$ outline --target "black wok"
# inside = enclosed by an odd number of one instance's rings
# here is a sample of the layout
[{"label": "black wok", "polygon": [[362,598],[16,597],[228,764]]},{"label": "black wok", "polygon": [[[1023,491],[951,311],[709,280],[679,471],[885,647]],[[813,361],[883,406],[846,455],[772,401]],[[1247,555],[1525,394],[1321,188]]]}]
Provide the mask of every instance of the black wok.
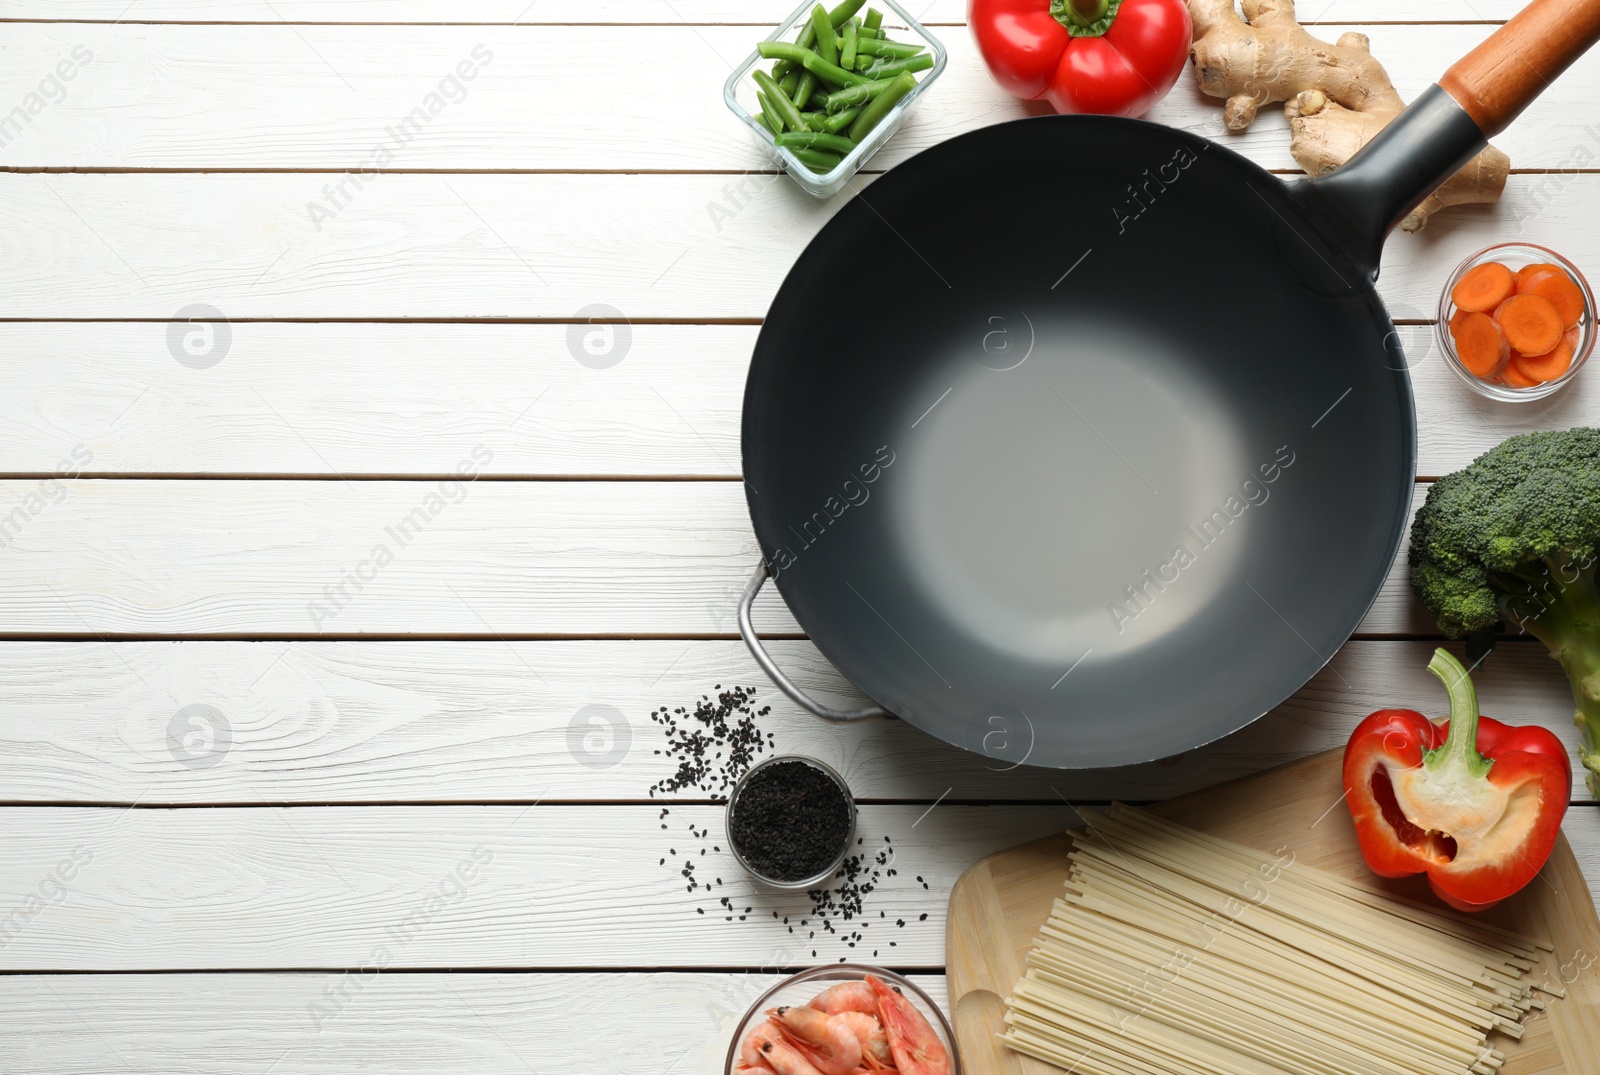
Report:
[{"label": "black wok", "polygon": [[[1404,529],[1414,481],[1415,422],[1406,363],[1373,282],[1384,235],[1414,206],[1472,156],[1600,33],[1600,0],[1537,0],[1422,96],[1341,170],[1321,179],[1286,183],[1228,149],[1175,129],[1114,117],[1050,116],[1003,124],[954,138],[896,167],[843,207],[794,264],[762,325],[746,387],[742,437],[747,499],[764,560],[741,605],[741,631],[764,668],[795,701],[832,720],[895,714],[927,732],[1009,764],[1099,768],[1171,755],[1238,730],[1294,693],[1330,659],[1366,615],[1391,565]],[[821,652],[882,707],[844,713],[817,704],[788,682],[759,646],[749,609],[768,575]]]}]

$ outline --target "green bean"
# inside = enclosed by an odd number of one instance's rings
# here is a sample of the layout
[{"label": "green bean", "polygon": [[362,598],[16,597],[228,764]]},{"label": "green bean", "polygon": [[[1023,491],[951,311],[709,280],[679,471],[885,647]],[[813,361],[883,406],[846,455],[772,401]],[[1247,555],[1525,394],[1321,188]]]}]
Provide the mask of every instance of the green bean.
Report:
[{"label": "green bean", "polygon": [[849,107],[840,112],[826,117],[822,122],[823,129],[828,133],[836,133],[850,125],[859,114],[861,109],[857,107]]},{"label": "green bean", "polygon": [[839,58],[837,37],[829,21],[828,11],[819,3],[812,8],[811,21],[816,33],[815,50],[827,63],[837,65]]},{"label": "green bean", "polygon": [[803,75],[811,77],[809,72],[792,70],[777,81],[780,87],[791,99],[795,98],[798,86]]},{"label": "green bean", "polygon": [[846,154],[856,148],[856,144],[846,137],[828,133],[808,132],[780,134],[775,140],[777,145],[789,148],[821,149]]},{"label": "green bean", "polygon": [[763,110],[755,116],[763,125],[775,135],[783,133],[783,124],[773,116],[770,101],[764,92],[757,92],[757,98]]},{"label": "green bean", "polygon": [[863,72],[868,68],[878,61],[877,57],[864,53],[859,53],[854,66],[854,70],[858,72]]},{"label": "green bean", "polygon": [[863,29],[871,32],[872,37],[883,37],[880,30],[883,14],[875,8],[868,8],[863,21]]},{"label": "green bean", "polygon": [[893,80],[884,80],[869,82],[832,93],[826,97],[824,103],[827,111],[833,113],[848,107],[862,105],[887,89],[892,85]]},{"label": "green bean", "polygon": [[900,74],[926,70],[934,65],[934,57],[926,53],[888,62],[876,63],[861,73],[872,79],[892,78]]},{"label": "green bean", "polygon": [[753,73],[753,77],[760,88],[767,96],[770,107],[764,105],[771,115],[775,115],[788,130],[798,131],[806,129],[806,125],[793,103],[780,87],[766,72],[756,69]]},{"label": "green bean", "polygon": [[807,57],[816,55],[814,51],[808,47],[794,43],[772,40],[763,40],[757,44],[758,55],[766,59],[774,59],[787,60],[796,65],[803,66]]},{"label": "green bean", "polygon": [[814,51],[790,43],[775,41],[763,41],[758,44],[758,53],[765,59],[787,58],[793,59],[822,80],[840,86],[856,85],[871,80],[854,72],[847,71],[825,60]]},{"label": "green bean", "polygon": [[917,81],[910,72],[902,72],[894,79],[893,84],[874,97],[863,109],[848,131],[848,136],[851,140],[859,142],[882,121],[901,100],[916,87]]},{"label": "green bean", "polygon": [[811,171],[821,174],[829,172],[840,163],[842,158],[837,154],[820,150],[805,148],[789,150],[793,155]]},{"label": "green bean", "polygon": [[803,71],[800,75],[797,87],[793,94],[794,103],[798,109],[804,110],[811,98],[817,86],[816,76],[811,71]]},{"label": "green bean", "polygon": [[829,18],[832,26],[837,29],[843,26],[845,22],[854,16],[864,4],[866,0],[844,0],[829,11]]},{"label": "green bean", "polygon": [[908,42],[904,43],[873,39],[861,40],[858,46],[858,51],[876,56],[888,56],[892,58],[904,58],[913,56],[924,51],[925,46]]},{"label": "green bean", "polygon": [[844,25],[840,49],[839,65],[846,70],[853,70],[857,56],[859,28],[855,20],[851,19],[846,21]]},{"label": "green bean", "polygon": [[775,63],[770,73],[774,79],[781,81],[787,74],[798,66],[795,61],[784,59]]}]

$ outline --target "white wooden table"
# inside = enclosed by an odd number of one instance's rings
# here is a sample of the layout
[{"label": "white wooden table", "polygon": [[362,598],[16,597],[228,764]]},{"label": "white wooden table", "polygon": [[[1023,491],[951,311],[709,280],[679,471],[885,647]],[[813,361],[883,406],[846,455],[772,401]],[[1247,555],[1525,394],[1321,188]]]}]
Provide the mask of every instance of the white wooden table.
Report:
[{"label": "white wooden table", "polygon": [[[1,111],[0,220],[0,971],[0,1073],[716,1072],[735,1017],[779,969],[855,956],[916,972],[942,998],[943,897],[957,873],[984,853],[1064,827],[1074,804],[1165,797],[1340,744],[1358,718],[1383,703],[1438,704],[1424,664],[1436,634],[1396,573],[1354,641],[1297,697],[1249,729],[1192,755],[1117,772],[1001,772],[893,722],[835,729],[810,719],[765,683],[734,635],[733,602],[757,556],[737,479],[739,394],[758,322],[791,259],[843,199],[819,204],[773,173],[719,102],[726,72],[789,6],[769,0],[0,0]],[[867,899],[865,943],[801,939],[780,922],[806,902],[753,890],[723,849],[699,867],[727,883],[690,894],[667,854],[720,816],[703,791],[652,801],[645,791],[669,772],[652,709],[688,704],[717,683],[759,686],[777,748],[816,754],[843,769],[860,799],[867,843],[891,837],[898,872]],[[1443,274],[1469,250],[1517,235],[1549,243],[1600,272],[1599,57],[1589,57],[1499,139],[1516,168],[1499,207],[1452,212],[1388,247],[1381,287],[1415,360],[1423,475],[1448,473],[1511,432],[1594,421],[1600,373],[1540,406],[1496,407],[1466,394],[1438,361],[1427,321]],[[1312,0],[1324,38],[1358,25],[1409,97],[1516,8],[1512,0]],[[951,67],[874,169],[962,131],[1024,113],[986,79],[954,0],[922,0]],[[1535,645],[1507,644],[1480,680],[1486,709],[1576,740],[1564,678]],[[757,617],[803,685],[841,702],[851,695],[770,593]],[[1217,136],[1220,111],[1185,79],[1151,118]],[[1600,812],[1578,782],[1565,831],[1600,888]],[[1293,171],[1281,118],[1269,114],[1231,144],[1272,169]],[[604,362],[584,353],[582,321],[600,307],[617,319]],[[422,508],[414,538],[396,543],[387,531]],[[209,337],[184,319],[220,316],[229,323]],[[725,893],[747,918],[712,913]],[[417,107],[429,121],[391,133]]]}]

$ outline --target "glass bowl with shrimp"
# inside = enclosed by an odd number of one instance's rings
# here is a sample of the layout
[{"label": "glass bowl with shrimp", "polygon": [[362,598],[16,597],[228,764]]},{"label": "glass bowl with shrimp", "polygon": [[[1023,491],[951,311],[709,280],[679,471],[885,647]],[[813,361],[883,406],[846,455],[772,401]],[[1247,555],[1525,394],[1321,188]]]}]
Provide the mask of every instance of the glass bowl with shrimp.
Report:
[{"label": "glass bowl with shrimp", "polygon": [[960,1075],[961,1069],[950,1026],[934,1000],[906,978],[886,970],[860,964],[840,964],[809,969],[782,980],[757,999],[737,1026],[727,1059],[726,1073],[791,1075]]}]

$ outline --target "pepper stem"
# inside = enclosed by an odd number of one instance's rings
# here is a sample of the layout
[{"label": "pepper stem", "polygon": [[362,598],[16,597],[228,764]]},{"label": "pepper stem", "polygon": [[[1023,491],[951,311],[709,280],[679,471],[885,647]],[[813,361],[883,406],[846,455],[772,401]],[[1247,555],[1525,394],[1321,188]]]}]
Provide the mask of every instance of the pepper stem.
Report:
[{"label": "pepper stem", "polygon": [[1459,768],[1475,779],[1484,777],[1493,765],[1493,760],[1483,757],[1477,749],[1479,714],[1475,687],[1467,670],[1455,657],[1443,648],[1438,648],[1427,666],[1430,672],[1445,685],[1450,701],[1449,727],[1445,742],[1439,747],[1424,754],[1423,764],[1430,771]]},{"label": "pepper stem", "polygon": [[1071,37],[1098,37],[1107,32],[1115,19],[1121,0],[1049,0],[1048,9],[1050,16],[1064,27]]},{"label": "pepper stem", "polygon": [[1104,16],[1110,4],[1110,0],[1069,0],[1068,7],[1068,15],[1080,26],[1086,28],[1090,27]]}]

